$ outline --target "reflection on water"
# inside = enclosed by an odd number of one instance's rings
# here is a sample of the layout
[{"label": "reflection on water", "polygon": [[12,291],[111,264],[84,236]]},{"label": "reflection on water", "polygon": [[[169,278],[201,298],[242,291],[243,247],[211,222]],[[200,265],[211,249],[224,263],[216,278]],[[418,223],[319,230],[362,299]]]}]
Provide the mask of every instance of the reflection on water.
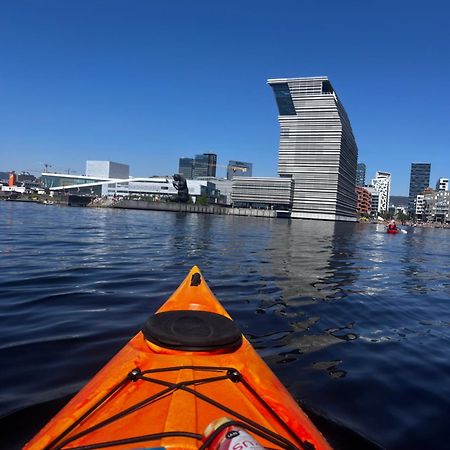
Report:
[{"label": "reflection on water", "polygon": [[[240,327],[297,400],[311,411],[336,423],[353,430],[390,449],[437,448],[448,438],[446,420],[450,407],[450,394],[448,346],[450,339],[450,230],[408,229],[408,234],[390,235],[372,225],[133,211],[59,207],[0,202],[0,293],[0,339],[0,415],[15,414],[45,418],[40,403],[51,403],[75,392],[134,334],[144,319],[168,297],[193,264],[199,265],[214,291]],[[340,448],[367,448],[367,444],[353,446],[345,439]],[[0,423],[8,431],[13,417]]]},{"label": "reflection on water", "polygon": [[[300,221],[285,221],[276,224],[276,231],[272,234],[269,247],[265,249],[265,255],[269,263],[261,271],[273,279],[279,290],[274,304],[274,292],[266,299],[262,299],[261,306],[264,313],[272,316],[271,320],[267,321],[267,335],[261,333],[264,329],[258,320],[258,336],[252,335],[253,342],[257,347],[261,347],[261,352],[274,363],[292,363],[306,353],[316,352],[326,347],[357,338],[357,334],[350,332],[352,325],[345,323],[323,328],[317,306],[324,301],[337,301],[347,295],[345,290],[350,290],[358,274],[352,252],[360,233],[356,225],[328,222]],[[278,315],[283,321],[277,334],[273,334],[275,321],[273,315]],[[314,311],[312,316],[305,315],[307,310]],[[345,371],[340,371],[340,376],[344,375]],[[315,363],[316,368],[322,365]]]},{"label": "reflection on water", "polygon": [[326,281],[333,278],[334,270],[332,260],[335,255],[333,245],[337,224],[332,222],[294,221],[286,221],[278,225],[276,232],[271,236],[270,247],[266,250],[271,272],[280,278],[279,283],[283,290],[284,296],[292,301],[299,297],[304,300],[309,301],[315,298],[325,298],[336,294],[338,286]]}]

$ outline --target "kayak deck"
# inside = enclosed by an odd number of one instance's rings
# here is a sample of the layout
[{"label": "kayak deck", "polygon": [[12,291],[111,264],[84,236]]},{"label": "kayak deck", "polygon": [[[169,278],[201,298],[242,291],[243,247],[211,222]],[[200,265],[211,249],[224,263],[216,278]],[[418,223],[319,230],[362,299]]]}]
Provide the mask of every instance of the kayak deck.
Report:
[{"label": "kayak deck", "polygon": [[[209,289],[198,268],[194,266],[179,288],[157,312],[156,316],[168,318],[164,313],[175,311],[197,311],[202,313],[188,315],[178,321],[163,323],[164,332],[154,339],[154,316],[147,321],[150,334],[140,331],[27,445],[26,449],[93,448],[142,448],[193,449],[206,448],[202,440],[203,430],[215,419],[225,416],[245,427],[267,448],[329,449],[327,442],[242,334],[238,343],[232,330],[227,338],[230,344],[209,349],[201,346],[209,341],[210,332],[201,324],[203,312],[210,312],[213,318],[217,315],[234,325],[228,314]],[[172,333],[192,331],[191,335],[198,334],[198,344],[187,338],[190,350],[177,349],[177,341],[170,348],[165,344],[172,341]]]}]

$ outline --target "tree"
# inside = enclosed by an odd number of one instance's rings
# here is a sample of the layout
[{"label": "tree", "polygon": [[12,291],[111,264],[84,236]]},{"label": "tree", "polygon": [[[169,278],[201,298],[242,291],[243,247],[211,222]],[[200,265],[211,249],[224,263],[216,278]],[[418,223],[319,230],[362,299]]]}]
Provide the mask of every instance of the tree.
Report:
[{"label": "tree", "polygon": [[401,221],[402,224],[408,220],[408,215],[403,212],[404,211],[399,211],[396,216],[397,220]]},{"label": "tree", "polygon": [[207,206],[208,204],[208,199],[205,195],[197,197],[196,202],[195,204],[198,205],[203,206]]},{"label": "tree", "polygon": [[392,220],[394,217],[394,212],[390,211],[385,211],[387,212],[380,213],[380,215],[383,219],[388,220]]}]

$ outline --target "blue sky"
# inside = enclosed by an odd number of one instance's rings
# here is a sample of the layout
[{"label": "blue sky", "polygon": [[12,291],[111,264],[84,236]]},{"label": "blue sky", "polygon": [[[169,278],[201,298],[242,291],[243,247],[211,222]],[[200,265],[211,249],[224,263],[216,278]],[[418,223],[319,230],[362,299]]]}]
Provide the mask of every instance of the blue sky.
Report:
[{"label": "blue sky", "polygon": [[440,176],[450,176],[450,8],[445,1],[309,2],[296,0],[274,1],[154,0],[3,0],[0,4],[0,169],[42,171],[44,163],[52,164],[54,170],[84,172],[86,159],[107,159],[130,164],[132,176],[173,174],[178,168],[178,158],[205,152],[217,152],[219,164],[226,165],[230,158],[254,163],[254,176],[274,176],[277,172],[279,129],[275,101],[266,80],[270,78],[328,75],[348,113],[359,148],[359,160],[367,164],[367,178],[372,178],[376,170],[392,172],[392,195],[408,195],[410,162],[432,162],[431,185]]}]

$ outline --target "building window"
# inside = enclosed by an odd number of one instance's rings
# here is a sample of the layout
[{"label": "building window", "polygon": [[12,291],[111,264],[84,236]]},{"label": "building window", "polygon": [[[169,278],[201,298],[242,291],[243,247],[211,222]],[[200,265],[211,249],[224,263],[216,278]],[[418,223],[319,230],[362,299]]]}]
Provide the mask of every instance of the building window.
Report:
[{"label": "building window", "polygon": [[334,91],[332,87],[330,82],[327,80],[322,82],[322,92],[325,93],[333,93]]},{"label": "building window", "polygon": [[294,115],[296,114],[289,87],[287,83],[281,83],[279,84],[274,84],[273,87],[274,92],[280,115]]}]

